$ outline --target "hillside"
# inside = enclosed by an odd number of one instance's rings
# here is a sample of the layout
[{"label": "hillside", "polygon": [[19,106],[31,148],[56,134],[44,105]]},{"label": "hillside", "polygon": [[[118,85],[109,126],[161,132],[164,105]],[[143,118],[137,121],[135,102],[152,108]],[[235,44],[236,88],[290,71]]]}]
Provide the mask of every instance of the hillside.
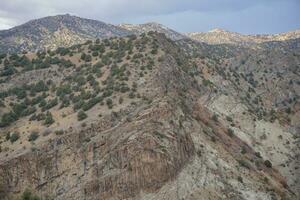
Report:
[{"label": "hillside", "polygon": [[119,27],[104,23],[99,21],[87,19],[69,15],[62,15],[52,16],[30,21],[22,25],[6,30],[0,31],[0,52],[11,52],[36,51],[46,49],[54,49],[60,47],[67,47],[76,44],[82,43],[88,40],[103,39],[111,37],[122,36],[132,34],[126,30]]},{"label": "hillside", "polygon": [[102,199],[107,200],[183,200],[231,199],[242,200],[262,199],[294,200],[299,199],[300,111],[300,42],[299,31],[273,35],[244,35],[218,29],[207,33],[196,33],[186,36],[157,23],[150,23],[137,25],[125,24],[116,26],[97,21],[66,15],[60,15],[31,21],[25,24],[0,33],[0,199],[90,200]]},{"label": "hillside", "polygon": [[191,38],[200,42],[203,42],[209,44],[232,44],[246,46],[251,46],[256,45],[262,43],[274,41],[283,41],[295,39],[300,38],[300,30],[293,31],[285,33],[280,34],[276,34],[270,35],[272,34],[258,35],[244,35],[239,33],[233,32],[228,31],[220,29],[215,29],[208,32],[201,32],[187,33],[186,35]]},{"label": "hillside", "polygon": [[272,51],[264,49],[258,52],[246,48],[237,50],[230,46],[203,45],[190,40],[174,42],[162,34],[151,32],[141,35],[90,41],[71,47],[36,53],[14,54],[2,54],[0,67],[1,75],[1,110],[0,197],[9,199],[19,195],[27,188],[38,196],[50,199],[147,199],[290,199],[297,199],[298,180],[296,175],[297,131],[299,127],[299,71],[300,57],[298,49],[293,49],[284,54],[281,47]]}]

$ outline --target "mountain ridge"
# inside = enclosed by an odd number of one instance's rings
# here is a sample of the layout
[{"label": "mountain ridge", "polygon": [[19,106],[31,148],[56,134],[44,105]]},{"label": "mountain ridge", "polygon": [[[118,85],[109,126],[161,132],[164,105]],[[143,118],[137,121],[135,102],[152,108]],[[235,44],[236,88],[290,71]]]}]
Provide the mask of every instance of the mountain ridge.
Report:
[{"label": "mountain ridge", "polygon": [[231,32],[226,30],[220,29],[217,28],[207,32],[198,32],[186,33],[186,35],[195,40],[200,42],[204,42],[210,44],[226,44],[245,45],[247,46],[254,45],[266,42],[279,41],[289,40],[294,39],[300,38],[300,29],[295,30],[282,33],[274,34],[243,34],[235,32]]},{"label": "mountain ridge", "polygon": [[140,34],[152,31],[163,33],[169,38],[173,40],[185,40],[190,38],[196,41],[203,42],[209,44],[231,44],[243,46],[255,46],[264,42],[277,41],[281,41],[300,38],[300,30],[297,30],[279,34],[266,34],[246,35],[217,28],[207,32],[180,33],[169,28],[161,24],[155,22],[151,22],[143,24],[124,24],[114,25],[105,23],[97,20],[87,19],[67,14],[63,15],[50,16],[38,19],[32,20],[28,22],[10,29],[0,31],[0,52],[10,52],[35,51],[50,49],[54,49],[60,47],[64,47],[82,43],[87,40],[102,39],[113,37],[117,37],[134,34]]},{"label": "mountain ridge", "polygon": [[98,38],[103,39],[111,37],[130,35],[131,33],[124,29],[100,21],[82,18],[67,14],[65,15],[61,15],[46,17],[40,19],[32,20],[19,26],[6,30],[0,32],[0,51],[11,51],[9,52],[18,51],[34,51],[41,50],[45,48],[54,49],[63,46],[69,46],[81,43],[85,41]]}]

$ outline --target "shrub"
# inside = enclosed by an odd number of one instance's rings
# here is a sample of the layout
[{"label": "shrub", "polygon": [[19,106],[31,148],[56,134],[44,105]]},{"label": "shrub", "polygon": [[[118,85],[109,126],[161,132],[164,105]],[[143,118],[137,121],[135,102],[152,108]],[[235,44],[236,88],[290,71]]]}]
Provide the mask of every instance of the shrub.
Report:
[{"label": "shrub", "polygon": [[272,168],[272,164],[269,160],[265,160],[264,163],[266,167],[271,168]]},{"label": "shrub", "polygon": [[6,141],[10,140],[10,133],[8,131],[6,134]]},{"label": "shrub", "polygon": [[122,104],[124,100],[123,99],[121,96],[119,99],[119,104]]},{"label": "shrub", "polygon": [[158,49],[154,48],[156,49],[151,50],[151,54],[155,55],[156,54],[158,53]]},{"label": "shrub", "polygon": [[202,82],[204,86],[208,86],[213,84],[210,80],[206,79],[205,78]]},{"label": "shrub", "polygon": [[16,141],[20,138],[20,136],[18,132],[14,132],[14,133],[10,135],[10,142],[13,143]]},{"label": "shrub", "polygon": [[242,145],[241,152],[242,154],[246,154],[247,152],[246,148],[243,146]]},{"label": "shrub", "polygon": [[17,120],[17,118],[16,114],[12,113],[14,112],[10,112],[8,113],[4,113],[1,119],[0,123],[0,127],[3,127],[8,126],[12,123]]},{"label": "shrub", "polygon": [[61,130],[56,130],[54,133],[57,135],[63,135],[64,134],[64,130],[60,129]]},{"label": "shrub", "polygon": [[30,141],[34,141],[39,137],[39,133],[35,131],[34,131],[29,135],[28,140],[28,141],[32,142]]},{"label": "shrub", "polygon": [[21,200],[41,200],[41,198],[35,195],[30,191],[27,189],[22,193]]},{"label": "shrub", "polygon": [[237,180],[241,183],[243,183],[243,178],[240,176],[238,176]]},{"label": "shrub", "polygon": [[48,111],[46,114],[45,120],[44,123],[46,125],[50,125],[54,123],[55,122],[52,116],[51,112]]},{"label": "shrub", "polygon": [[245,160],[238,160],[238,163],[241,164],[239,165],[248,169],[250,169],[250,164]]},{"label": "shrub", "polygon": [[230,122],[233,122],[233,120],[230,116],[226,116],[226,120]]},{"label": "shrub", "polygon": [[109,109],[112,109],[113,105],[113,101],[109,98],[106,100],[106,103]]},{"label": "shrub", "polygon": [[231,137],[235,136],[234,135],[234,133],[233,129],[229,128],[228,127],[227,134]]},{"label": "shrub", "polygon": [[81,121],[87,118],[87,116],[85,112],[81,110],[82,111],[79,111],[77,115],[78,121]]},{"label": "shrub", "polygon": [[131,99],[135,98],[135,96],[134,92],[130,92],[129,94],[129,98],[131,98]]},{"label": "shrub", "polygon": [[216,122],[218,122],[218,115],[217,114],[213,114],[212,119],[213,120]]},{"label": "shrub", "polygon": [[82,109],[85,111],[89,110],[90,109],[96,105],[98,103],[102,101],[102,97],[95,97],[91,99],[86,103],[82,105]]},{"label": "shrub", "polygon": [[262,158],[261,154],[259,153],[261,152],[255,152],[255,156],[259,158]]}]

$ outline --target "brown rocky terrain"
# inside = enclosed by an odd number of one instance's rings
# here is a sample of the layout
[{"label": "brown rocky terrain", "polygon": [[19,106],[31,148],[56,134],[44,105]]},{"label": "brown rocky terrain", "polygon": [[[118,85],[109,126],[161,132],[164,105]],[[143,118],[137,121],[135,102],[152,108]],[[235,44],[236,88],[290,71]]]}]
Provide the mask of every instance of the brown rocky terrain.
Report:
[{"label": "brown rocky terrain", "polygon": [[255,48],[246,45],[224,44],[213,45],[199,42],[186,38],[176,40],[168,35],[152,32],[143,31],[134,36],[88,41],[81,44],[36,53],[2,54],[0,58],[0,199],[20,199],[29,191],[39,199],[130,199],[134,200],[165,199],[171,200],[178,199],[194,200],[203,199],[251,199],[299,199],[299,193],[299,69],[300,65],[299,40],[295,39],[259,43]]}]

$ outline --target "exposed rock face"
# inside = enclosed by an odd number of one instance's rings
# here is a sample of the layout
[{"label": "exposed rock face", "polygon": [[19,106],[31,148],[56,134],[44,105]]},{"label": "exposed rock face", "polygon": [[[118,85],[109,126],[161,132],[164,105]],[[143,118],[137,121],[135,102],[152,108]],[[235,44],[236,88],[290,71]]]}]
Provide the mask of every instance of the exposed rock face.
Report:
[{"label": "exposed rock face", "polygon": [[[155,192],[167,182],[173,180],[185,165],[194,156],[194,146],[190,135],[179,133],[180,129],[174,127],[166,128],[160,124],[171,117],[170,108],[167,104],[161,105],[152,110],[151,108],[145,110],[146,114],[135,117],[132,122],[128,123],[120,122],[120,125],[110,128],[112,119],[102,122],[87,130],[83,130],[79,133],[71,133],[61,138],[58,138],[44,145],[34,152],[29,153],[1,164],[1,173],[3,176],[12,192],[20,192],[24,187],[30,186],[36,189],[52,195],[56,199],[125,199],[134,197],[142,191],[147,192]],[[109,129],[107,129],[101,125],[108,123]],[[89,143],[85,140],[90,137]]]}]

